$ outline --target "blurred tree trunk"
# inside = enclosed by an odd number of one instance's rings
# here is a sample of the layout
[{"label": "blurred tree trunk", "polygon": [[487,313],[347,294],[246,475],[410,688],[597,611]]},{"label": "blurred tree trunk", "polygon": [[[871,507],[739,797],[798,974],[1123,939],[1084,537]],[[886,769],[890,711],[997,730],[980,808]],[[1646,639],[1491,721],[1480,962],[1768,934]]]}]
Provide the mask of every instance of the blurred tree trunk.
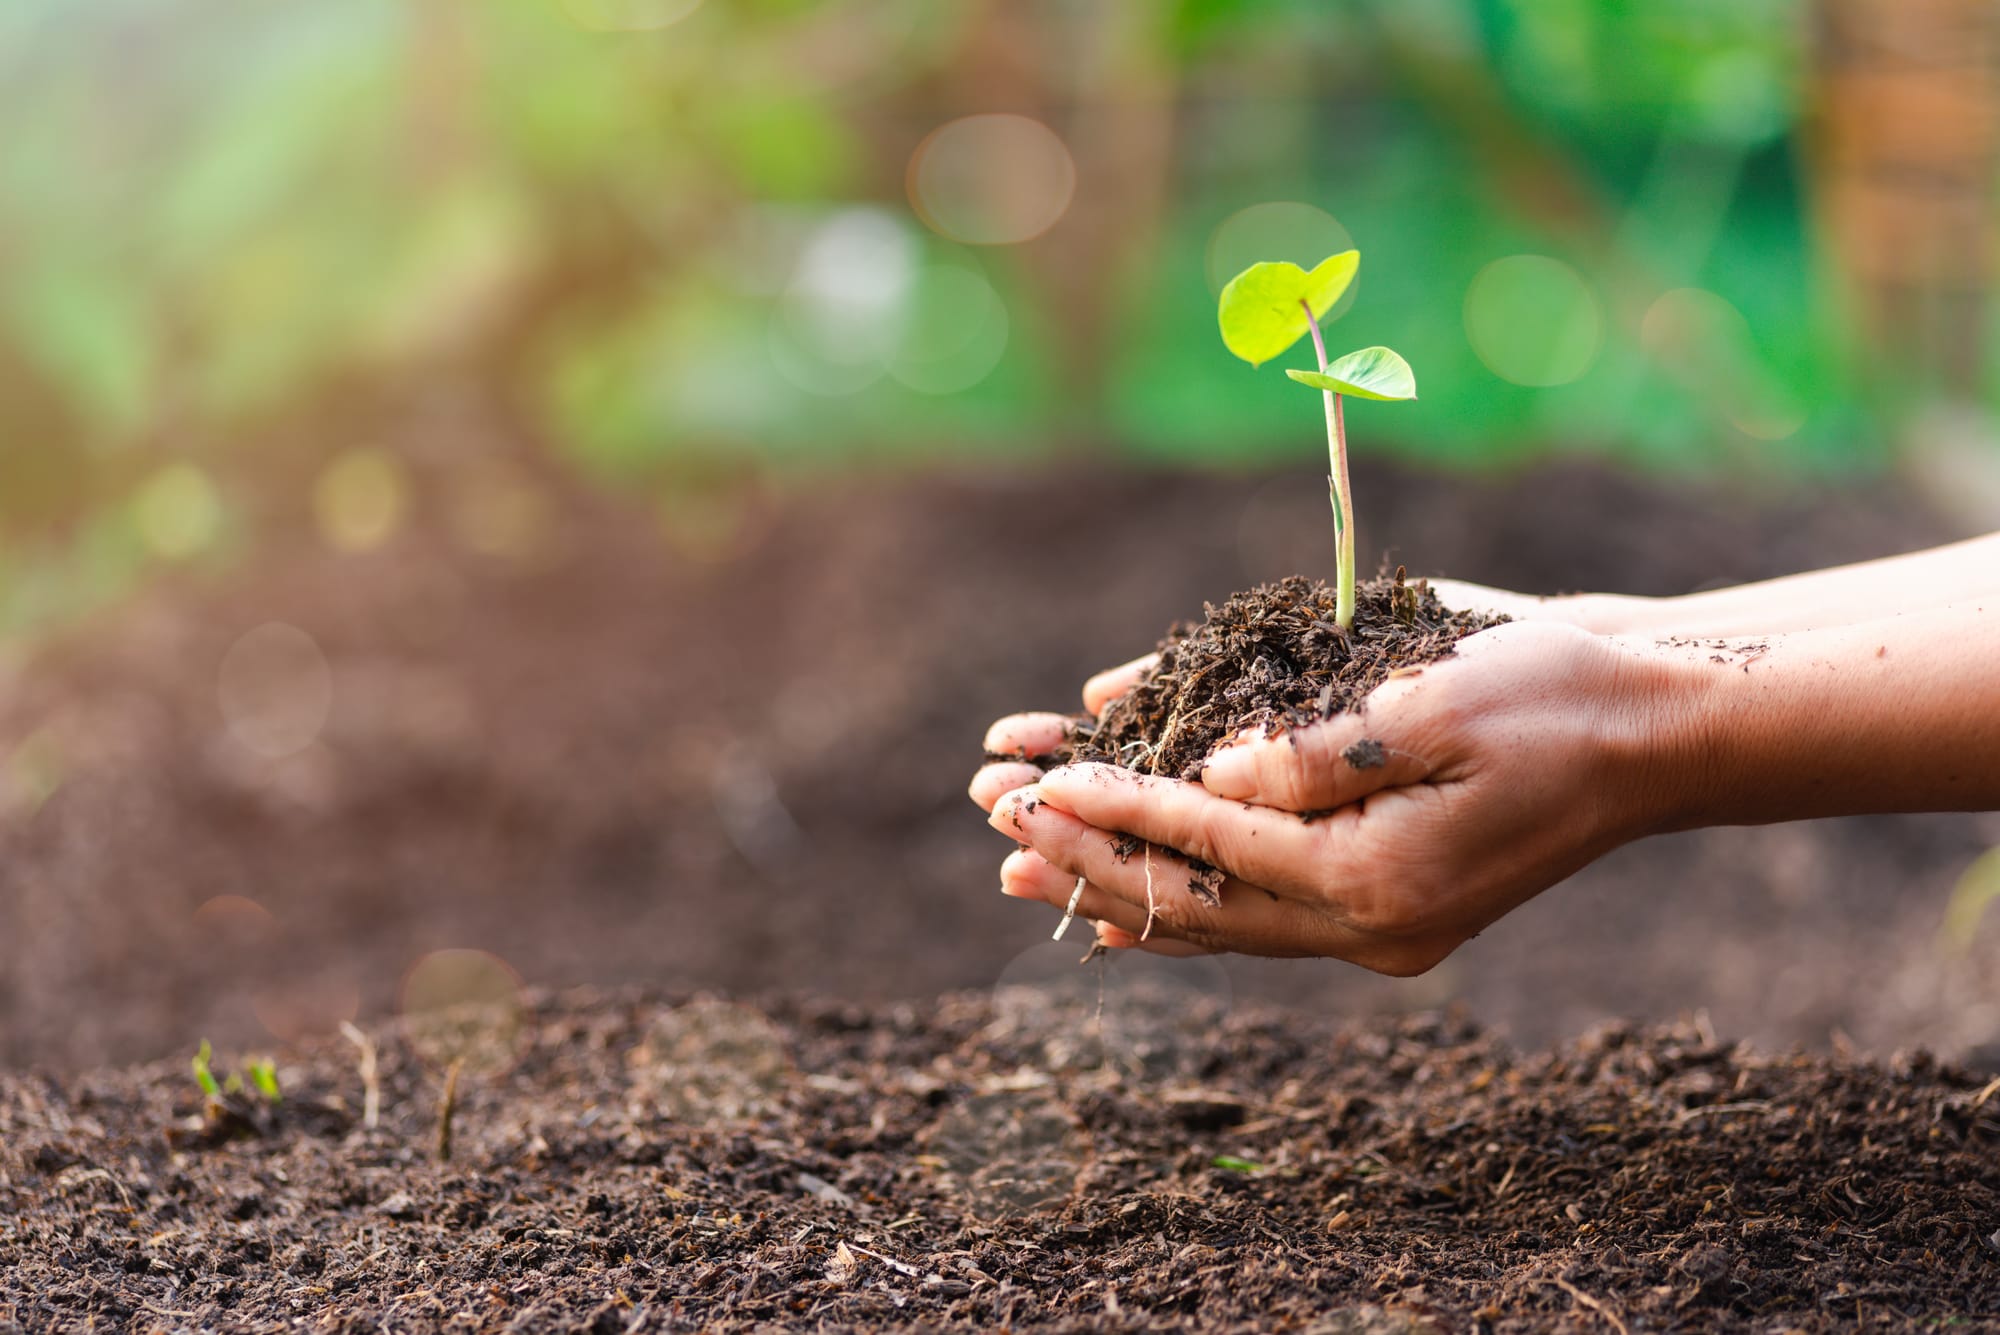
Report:
[{"label": "blurred tree trunk", "polygon": [[1993,218],[2000,131],[2000,6],[1989,0],[1815,0],[1807,152],[1817,224],[1843,283],[1856,303],[1860,332],[1873,354],[1945,397],[1969,401],[1978,395],[1983,375],[1995,232]]},{"label": "blurred tree trunk", "polygon": [[945,84],[952,107],[940,109],[939,120],[976,112],[1003,111],[1033,116],[1061,135],[1076,165],[1076,192],[1067,213],[1046,234],[1019,247],[1038,302],[1039,328],[1016,318],[1016,336],[1039,336],[1048,348],[1051,371],[1065,410],[1094,424],[1101,418],[1102,389],[1115,359],[1116,317],[1154,256],[1167,199],[1178,78],[1164,35],[1171,8],[1152,4],[1103,4],[1093,0],[987,0],[969,22]]}]

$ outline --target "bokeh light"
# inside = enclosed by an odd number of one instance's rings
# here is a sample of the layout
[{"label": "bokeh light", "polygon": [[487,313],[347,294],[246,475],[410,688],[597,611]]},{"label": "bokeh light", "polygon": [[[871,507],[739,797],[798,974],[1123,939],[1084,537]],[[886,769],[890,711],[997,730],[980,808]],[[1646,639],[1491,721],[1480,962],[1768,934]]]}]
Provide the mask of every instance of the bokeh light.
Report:
[{"label": "bokeh light", "polygon": [[1602,341],[1602,319],[1596,297],[1580,274],[1562,261],[1543,255],[1519,254],[1492,261],[1477,274],[1466,293],[1463,316],[1467,336],[1477,356],[1496,376],[1522,386],[1549,387],[1570,383],[1582,377],[1596,361]]},{"label": "bokeh light", "polygon": [[459,1064],[472,1073],[489,1073],[510,1067],[517,1055],[523,1027],[521,980],[511,966],[494,954],[479,949],[447,948],[426,953],[406,973],[399,992],[399,1008],[405,1019],[412,1046],[426,1062],[440,1069]]},{"label": "bokeh light", "polygon": [[311,636],[293,625],[270,621],[241,636],[222,657],[218,677],[218,704],[232,738],[259,755],[275,758],[291,755],[311,745],[323,729],[331,709],[333,686],[330,666]]},{"label": "bokeh light", "polygon": [[2000,901],[2000,846],[1986,850],[1972,861],[1957,880],[1949,897],[1940,930],[1940,943],[1947,952],[1962,954],[1970,950],[1993,902]]},{"label": "bokeh light", "polygon": [[63,752],[52,729],[44,726],[30,733],[7,754],[4,765],[0,767],[0,810],[36,811],[60,788],[68,769]]},{"label": "bokeh light", "polygon": [[1009,317],[1004,303],[992,284],[979,272],[965,265],[935,264],[925,267],[915,285],[899,343],[887,367],[898,382],[920,393],[939,395],[961,392],[982,382],[1000,362],[1009,340]]},{"label": "bokeh light", "polygon": [[910,161],[906,182],[910,201],[925,223],[951,240],[978,245],[1012,244],[1030,240],[1049,230],[1066,212],[1076,191],[1077,169],[1067,146],[1048,126],[1028,117],[1011,114],[979,114],[952,121],[936,129],[919,144]]},{"label": "bokeh light", "polygon": [[254,900],[238,894],[224,894],[207,899],[194,911],[193,920],[205,948],[220,957],[266,954],[276,946],[279,933],[278,921],[269,910]]},{"label": "bokeh light", "polygon": [[1000,1081],[948,1106],[920,1138],[925,1151],[942,1166],[947,1186],[977,1215],[995,1218],[1059,1206],[1075,1193],[1077,1178],[1088,1160],[1091,1140],[1077,1115],[1046,1082],[1030,1081],[1014,1088]]},{"label": "bokeh light", "polygon": [[901,341],[909,292],[916,277],[916,242],[902,223],[880,209],[857,208],[838,211],[813,230],[803,245],[792,278],[774,312],[767,346],[778,373],[799,388],[815,395],[835,396],[855,393],[882,378]]},{"label": "bokeh light", "polygon": [[529,469],[510,459],[486,457],[455,471],[446,501],[447,521],[456,540],[466,551],[502,564],[528,569],[543,567],[560,558],[563,544],[552,505],[543,486]]},{"label": "bokeh light", "polygon": [[759,1118],[775,1110],[794,1071],[782,1033],[755,1009],[710,997],[698,997],[652,1018],[645,1036],[626,1058],[633,1097],[646,1107],[642,1111],[661,1109],[677,1120],[699,1125]]},{"label": "bokeh light", "polygon": [[219,531],[222,515],[221,501],[207,474],[193,463],[179,462],[162,467],[141,486],[133,500],[133,521],[140,538],[152,552],[164,558],[178,560],[194,556],[212,545]]},{"label": "bokeh light", "polygon": [[334,1035],[343,1023],[352,1023],[360,1013],[360,987],[349,978],[330,974],[291,978],[257,987],[251,996],[251,1012],[271,1035],[289,1043],[301,1043]]},{"label": "bokeh light", "polygon": [[775,521],[775,501],[756,486],[748,484],[727,485],[675,485],[662,490],[655,509],[662,537],[673,551],[691,561],[708,564],[738,560],[755,550],[769,534]]},{"label": "bokeh light", "polygon": [[1640,344],[1652,359],[1694,397],[1710,405],[1744,434],[1765,441],[1780,440],[1797,432],[1808,418],[1807,406],[1777,379],[1763,363],[1748,321],[1735,305],[1713,291],[1692,287],[1670,290],[1655,300],[1641,319]]},{"label": "bokeh light", "polygon": [[658,30],[673,25],[694,12],[704,0],[560,0],[561,10],[579,27],[592,32],[629,32]]},{"label": "bokeh light", "polygon": [[[1250,265],[1263,261],[1289,261],[1309,270],[1330,256],[1355,247],[1350,233],[1333,215],[1310,204],[1292,201],[1274,201],[1251,205],[1230,215],[1210,234],[1205,253],[1205,274],[1211,294],[1219,294],[1228,281]],[[1358,289],[1367,276],[1365,268],[1323,320],[1323,324],[1339,318],[1353,303]]]},{"label": "bokeh light", "polygon": [[377,549],[397,531],[407,510],[410,488],[406,469],[395,456],[378,449],[362,448],[344,452],[328,463],[315,482],[313,493],[314,516],[323,539],[338,551],[357,553]]}]

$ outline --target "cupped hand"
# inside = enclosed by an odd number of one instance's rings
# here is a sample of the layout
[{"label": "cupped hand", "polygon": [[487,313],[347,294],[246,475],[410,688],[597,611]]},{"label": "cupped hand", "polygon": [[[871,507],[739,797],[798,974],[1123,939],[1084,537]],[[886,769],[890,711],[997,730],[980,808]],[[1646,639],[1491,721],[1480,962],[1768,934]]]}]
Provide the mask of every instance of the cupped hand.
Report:
[{"label": "cupped hand", "polygon": [[[1064,739],[1068,717],[1050,712],[1026,712],[1005,717],[992,724],[982,744],[988,757],[1020,757],[1016,760],[991,760],[975,773],[967,792],[982,809],[990,812],[1001,797],[1039,779],[1044,771],[1032,762],[1034,757],[1045,757],[1057,751]],[[1082,694],[1085,709],[1094,717],[1132,685],[1157,661],[1158,654],[1150,654],[1096,674],[1085,683]]]},{"label": "cupped hand", "polygon": [[[990,766],[973,785],[995,828],[1025,846],[1002,865],[1003,889],[1063,907],[1083,877],[1079,913],[1097,922],[1102,944],[1172,952],[1233,951],[1275,956],[1334,956],[1397,976],[1423,972],[1502,915],[1606,851],[1669,820],[1677,725],[1665,690],[1666,668],[1643,646],[1595,636],[1562,621],[1515,621],[1469,638],[1447,659],[1389,680],[1355,712],[1275,736],[1244,737],[1217,749],[1197,785],[1098,764],[1069,765],[1038,776],[1031,766]],[[1014,716],[988,738],[1042,754],[1047,716]],[[1222,872],[1213,905],[1200,892],[1215,882],[1188,859]],[[1118,692],[1100,686],[1096,708]]]}]

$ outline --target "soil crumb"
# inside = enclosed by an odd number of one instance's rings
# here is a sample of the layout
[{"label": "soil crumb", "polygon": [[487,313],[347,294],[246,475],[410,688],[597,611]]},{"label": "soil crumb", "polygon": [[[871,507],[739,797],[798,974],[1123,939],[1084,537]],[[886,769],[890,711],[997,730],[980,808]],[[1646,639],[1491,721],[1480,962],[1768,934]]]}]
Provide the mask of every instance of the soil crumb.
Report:
[{"label": "soil crumb", "polygon": [[432,1145],[444,1080],[436,1030],[408,1021],[378,1029],[380,1122],[369,1126],[353,1046],[337,1041],[279,1057],[284,1101],[238,1135],[173,1142],[163,1133],[199,1120],[202,1097],[183,1061],[63,1075],[0,1075],[0,1330],[671,1332],[696,1329],[1537,1332],[1988,1328],[2000,1311],[2000,1097],[1990,1083],[1921,1056],[1886,1064],[1747,1051],[1700,1028],[1605,1028],[1549,1051],[1517,1053],[1454,1014],[1342,1025],[1271,1009],[1200,1004],[1111,964],[1103,1020],[1089,1020],[1097,981],[873,1008],[810,999],[755,1007],[717,998],[538,993],[488,1034],[457,1092],[454,1155],[439,1163]]},{"label": "soil crumb", "polygon": [[1075,718],[1061,760],[1098,761],[1194,781],[1214,746],[1246,729],[1260,727],[1269,735],[1348,711],[1397,671],[1421,666],[1449,656],[1458,641],[1509,618],[1447,609],[1423,580],[1408,583],[1400,567],[1394,576],[1367,581],[1357,589],[1355,625],[1344,633],[1336,623],[1337,592],[1332,585],[1295,575],[1205,606],[1200,625],[1177,624],[1161,644],[1157,667],[1106,709],[1100,719]]}]

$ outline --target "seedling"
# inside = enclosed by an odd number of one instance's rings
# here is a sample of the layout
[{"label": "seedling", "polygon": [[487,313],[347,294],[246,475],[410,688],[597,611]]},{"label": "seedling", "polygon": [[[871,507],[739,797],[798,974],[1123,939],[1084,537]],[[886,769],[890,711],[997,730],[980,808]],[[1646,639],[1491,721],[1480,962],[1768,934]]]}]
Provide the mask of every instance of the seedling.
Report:
[{"label": "seedling", "polygon": [[1360,264],[1358,250],[1350,249],[1323,260],[1309,272],[1290,262],[1257,262],[1227,283],[1220,296],[1219,321],[1223,340],[1230,351],[1255,367],[1284,353],[1308,332],[1312,335],[1319,371],[1287,369],[1290,379],[1323,392],[1330,458],[1329,492],[1338,541],[1336,621],[1343,630],[1351,628],[1355,612],[1355,542],[1342,401],[1345,396],[1384,401],[1415,399],[1414,375],[1406,360],[1389,348],[1378,346],[1353,351],[1329,363],[1319,323],[1351,284]]},{"label": "seedling", "polygon": [[222,1096],[222,1091],[211,1069],[212,1050],[209,1041],[204,1037],[191,1063],[194,1077],[209,1103],[220,1103]]},{"label": "seedling", "polygon": [[213,1053],[209,1041],[204,1038],[191,1062],[192,1072],[209,1105],[221,1105],[227,1095],[241,1094],[251,1088],[268,1103],[274,1106],[283,1100],[274,1062],[267,1058],[250,1059],[240,1070],[230,1073],[223,1081],[218,1081],[212,1068]]}]

